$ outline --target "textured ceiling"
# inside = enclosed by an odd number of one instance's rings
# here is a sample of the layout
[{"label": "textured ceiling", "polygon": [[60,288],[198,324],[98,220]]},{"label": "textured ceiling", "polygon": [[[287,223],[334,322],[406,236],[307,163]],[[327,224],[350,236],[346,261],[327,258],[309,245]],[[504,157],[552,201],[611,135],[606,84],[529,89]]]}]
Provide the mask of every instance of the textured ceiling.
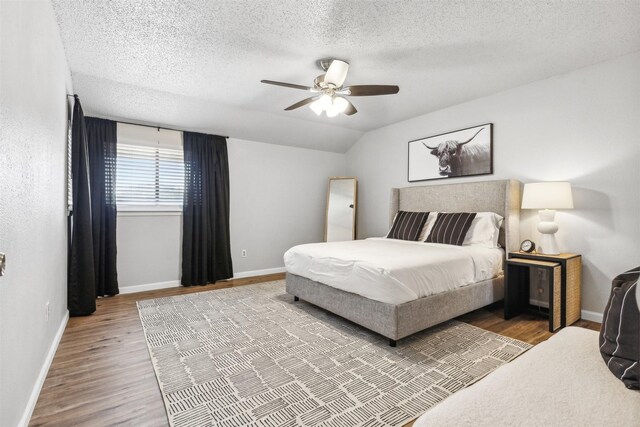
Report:
[{"label": "textured ceiling", "polygon": [[[53,0],[76,90],[89,114],[227,133],[231,136],[333,151],[345,151],[365,131],[496,92],[640,50],[640,0],[625,1],[552,0],[542,1],[375,1],[225,0],[101,1]],[[329,56],[348,60],[351,65],[346,84],[399,84],[400,94],[392,96],[351,98],[359,113],[350,117],[316,117],[307,107],[284,113],[283,108],[307,96],[306,92],[260,84],[262,78],[309,85],[319,72],[314,60]]]}]

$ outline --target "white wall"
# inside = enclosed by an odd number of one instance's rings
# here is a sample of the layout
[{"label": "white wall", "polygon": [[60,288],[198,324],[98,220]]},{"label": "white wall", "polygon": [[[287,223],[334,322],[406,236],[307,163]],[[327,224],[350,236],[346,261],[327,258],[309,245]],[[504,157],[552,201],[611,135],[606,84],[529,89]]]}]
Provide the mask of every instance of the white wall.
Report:
[{"label": "white wall", "polygon": [[[66,290],[66,189],[67,93],[72,93],[70,76],[50,2],[4,2],[0,4],[0,124],[0,251],[7,254],[7,274],[0,278],[0,426],[15,426],[28,421],[52,355],[51,349],[66,318],[67,311]],[[47,322],[45,307],[47,300],[50,304],[50,314]]]},{"label": "white wall", "polygon": [[[638,125],[640,108],[640,52],[411,119],[367,133],[347,152],[347,174],[359,176],[359,234],[361,238],[385,234],[388,226],[388,205],[390,188],[412,185],[434,185],[446,183],[442,180],[408,184],[407,179],[407,142],[414,139],[489,122],[494,123],[494,175],[472,178],[460,178],[446,182],[458,182],[510,178],[518,179],[524,182],[567,180],[573,184],[575,209],[558,213],[557,217],[560,227],[558,234],[561,250],[581,253],[583,257],[583,309],[601,313],[605,306],[613,276],[640,263],[640,129]],[[521,238],[537,239],[537,218],[530,213],[525,215],[521,227]]]},{"label": "white wall", "polygon": [[181,253],[181,214],[176,212],[164,213],[138,213],[122,212],[118,214],[117,225],[117,265],[119,286],[121,293],[126,287],[162,283],[168,286],[178,286],[180,277]]},{"label": "white wall", "polygon": [[[229,139],[229,149],[231,204],[231,246],[235,273],[283,266],[283,253],[296,244],[322,241],[324,237],[326,198],[329,176],[343,176],[346,168],[344,154],[288,147],[236,139]],[[248,250],[246,259],[239,256],[242,249]]]},{"label": "white wall", "polygon": [[[234,273],[252,272],[283,267],[282,253],[296,244],[322,241],[324,233],[324,221],[328,177],[345,175],[345,154],[325,152],[230,138],[228,144],[230,171],[230,220],[231,244]],[[154,214],[132,216],[128,213],[121,213],[118,218],[117,242],[118,248],[118,274],[121,291],[127,292],[127,287],[156,283],[177,284],[180,278],[181,248],[181,216],[166,216]],[[243,258],[240,253],[243,249],[247,251],[247,257]]]}]

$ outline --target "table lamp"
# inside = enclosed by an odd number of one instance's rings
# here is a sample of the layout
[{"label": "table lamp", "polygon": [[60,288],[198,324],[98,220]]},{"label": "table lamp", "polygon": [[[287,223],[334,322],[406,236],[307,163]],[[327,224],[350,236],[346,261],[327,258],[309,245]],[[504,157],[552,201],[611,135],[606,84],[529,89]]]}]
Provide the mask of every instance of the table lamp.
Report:
[{"label": "table lamp", "polygon": [[538,209],[540,221],[537,228],[541,235],[541,241],[538,247],[538,252],[542,254],[555,255],[559,254],[557,243],[555,238],[555,234],[558,230],[558,225],[554,220],[556,209],[573,209],[573,203],[571,185],[567,182],[542,182],[525,184],[524,189],[521,209]]}]

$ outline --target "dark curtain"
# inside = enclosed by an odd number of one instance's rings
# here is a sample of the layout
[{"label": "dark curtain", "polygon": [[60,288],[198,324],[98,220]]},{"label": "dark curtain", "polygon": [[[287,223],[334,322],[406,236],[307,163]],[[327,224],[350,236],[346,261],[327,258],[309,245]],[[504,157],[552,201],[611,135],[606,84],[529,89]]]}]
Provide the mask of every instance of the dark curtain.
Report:
[{"label": "dark curtain", "polygon": [[225,137],[189,132],[183,132],[185,179],[183,213],[182,276],[181,283],[186,286],[193,285],[203,285],[232,277],[233,273],[230,246],[229,221],[229,173],[227,143]]},{"label": "dark curtain", "polygon": [[116,223],[117,219],[116,196],[117,132],[117,123],[113,121],[90,117],[85,119],[88,147],[91,199],[93,247],[95,278],[95,296],[115,295],[119,293],[117,276],[116,263],[117,250],[116,245]]},{"label": "dark curtain", "polygon": [[68,277],[68,308],[71,316],[89,315],[96,310],[95,297],[95,279],[93,241],[93,227],[92,220],[88,146],[84,114],[79,99],[75,96],[72,121],[72,186],[73,208],[69,233],[71,233],[69,256]]}]

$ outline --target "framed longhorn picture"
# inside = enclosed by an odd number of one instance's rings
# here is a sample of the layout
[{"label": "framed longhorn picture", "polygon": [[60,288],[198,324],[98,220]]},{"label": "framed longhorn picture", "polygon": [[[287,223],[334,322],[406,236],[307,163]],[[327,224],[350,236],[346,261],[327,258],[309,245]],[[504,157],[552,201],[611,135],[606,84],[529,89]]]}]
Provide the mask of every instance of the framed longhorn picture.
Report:
[{"label": "framed longhorn picture", "polygon": [[489,123],[481,125],[410,141],[408,145],[408,182],[458,177],[493,174],[493,146],[492,142],[493,124]]}]

